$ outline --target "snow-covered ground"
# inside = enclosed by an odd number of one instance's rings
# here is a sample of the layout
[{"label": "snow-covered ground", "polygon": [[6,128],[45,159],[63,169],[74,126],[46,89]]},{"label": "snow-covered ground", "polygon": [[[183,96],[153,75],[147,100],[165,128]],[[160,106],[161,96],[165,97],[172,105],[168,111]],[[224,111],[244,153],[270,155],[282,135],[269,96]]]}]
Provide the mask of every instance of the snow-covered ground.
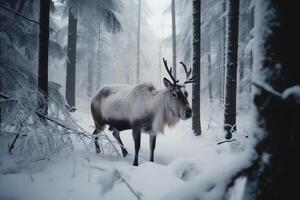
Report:
[{"label": "snow-covered ground", "polygon": [[[239,131],[234,137],[236,141],[225,143],[218,145],[217,143],[224,140],[224,133],[220,125],[223,119],[215,119],[210,122],[211,127],[207,130],[209,119],[203,121],[202,126],[203,134],[197,137],[192,134],[190,120],[181,122],[173,128],[165,130],[165,135],[158,135],[155,153],[155,163],[149,162],[149,144],[148,135],[143,134],[138,168],[132,165],[134,151],[131,132],[127,131],[121,132],[121,137],[129,152],[129,156],[123,158],[116,155],[97,155],[88,149],[78,140],[74,139],[74,151],[60,155],[50,159],[28,164],[26,160],[9,156],[0,151],[0,200],[63,200],[104,199],[108,200],[121,199],[137,199],[126,184],[130,185],[131,189],[144,200],[167,199],[194,199],[199,196],[203,199],[219,199],[230,176],[239,169],[247,165],[251,158],[251,136],[247,132],[250,114],[239,116],[240,124]],[[93,124],[88,105],[80,106],[73,116],[80,125],[91,132]],[[236,200],[240,199],[245,179],[240,179],[238,185],[233,189],[231,199]],[[217,109],[211,112],[214,116],[220,114]],[[106,132],[113,141],[111,135],[107,129]],[[205,116],[210,116],[209,108]]]}]

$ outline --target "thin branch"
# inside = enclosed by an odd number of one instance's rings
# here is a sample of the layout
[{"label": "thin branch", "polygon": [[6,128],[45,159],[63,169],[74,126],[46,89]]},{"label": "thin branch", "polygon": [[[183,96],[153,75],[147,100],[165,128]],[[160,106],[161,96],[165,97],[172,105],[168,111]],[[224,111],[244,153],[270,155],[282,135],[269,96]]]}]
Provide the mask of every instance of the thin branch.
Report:
[{"label": "thin branch", "polygon": [[15,143],[19,137],[20,135],[18,132],[14,139],[12,143],[9,147],[9,154],[12,154],[12,151],[14,147]]},{"label": "thin branch", "polygon": [[5,6],[1,5],[0,6],[0,7],[11,12],[12,12],[17,15],[24,18],[25,19],[31,22],[42,26],[45,28],[50,28],[48,29],[54,32],[56,31],[50,27],[45,27],[46,26],[37,21],[27,17],[24,15],[15,10]]},{"label": "thin branch", "polygon": [[41,111],[36,110],[35,112],[37,115],[46,119],[64,128],[70,130],[74,132],[76,132],[82,135],[87,138],[89,138],[91,137],[86,134],[86,133],[78,131],[78,130],[71,128],[52,118],[52,117],[47,116],[40,112]]},{"label": "thin branch", "polygon": [[4,98],[5,99],[10,99],[10,97],[9,96],[5,94],[0,92],[0,97]]},{"label": "thin branch", "polygon": [[120,177],[121,181],[125,183],[125,184],[132,193],[138,200],[142,200],[141,197],[137,194],[138,193],[134,191],[134,190],[128,182],[122,177]]}]

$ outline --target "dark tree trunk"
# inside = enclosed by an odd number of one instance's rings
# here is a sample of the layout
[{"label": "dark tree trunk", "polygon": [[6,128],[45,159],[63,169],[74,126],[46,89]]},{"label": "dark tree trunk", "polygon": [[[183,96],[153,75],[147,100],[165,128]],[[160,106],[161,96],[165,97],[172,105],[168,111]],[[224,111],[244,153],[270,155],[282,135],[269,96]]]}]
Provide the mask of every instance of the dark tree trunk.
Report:
[{"label": "dark tree trunk", "polygon": [[232,138],[232,134],[236,129],[236,94],[237,84],[236,86],[237,78],[237,67],[238,45],[238,36],[239,14],[239,0],[228,0],[228,8],[227,29],[226,34],[227,38],[226,61],[226,82],[225,101],[224,124],[224,128],[226,132],[226,139]]},{"label": "dark tree trunk", "polygon": [[66,84],[66,99],[69,105],[75,107],[75,91],[76,71],[76,52],[77,32],[77,18],[76,20],[72,11],[72,7],[70,7],[69,10],[68,31],[68,41],[67,54],[68,58],[67,63]]},{"label": "dark tree trunk", "polygon": [[200,61],[201,41],[201,0],[193,0],[193,74],[195,82],[193,83],[192,90],[192,105],[193,113],[192,124],[195,135],[200,135],[201,133],[200,111]]},{"label": "dark tree trunk", "polygon": [[136,77],[136,83],[139,83],[140,75],[140,33],[141,17],[141,0],[139,0],[138,3],[138,22],[137,39],[137,60]]},{"label": "dark tree trunk", "polygon": [[88,64],[88,71],[87,80],[88,78],[87,83],[87,95],[88,97],[92,97],[93,91],[93,67],[92,62],[91,60],[93,59],[89,59]]},{"label": "dark tree trunk", "polygon": [[49,35],[49,12],[50,0],[40,0],[39,17],[39,23],[40,21],[39,30],[39,39],[38,60],[38,86],[40,90],[43,94],[40,94],[38,99],[38,104],[39,110],[43,115],[47,115],[48,105],[47,97],[48,95],[48,57]]},{"label": "dark tree trunk", "polygon": [[172,14],[171,13],[172,21],[172,51],[173,53],[172,58],[173,64],[172,62],[173,66],[172,65],[173,69],[173,75],[176,80],[177,72],[176,63],[177,65],[176,56],[176,19],[175,21],[176,15],[175,4],[175,0],[171,0]]},{"label": "dark tree trunk", "polygon": [[[299,161],[298,163],[300,148],[299,142],[300,124],[299,126],[300,113],[299,94],[294,96],[290,95],[289,98],[283,99],[282,95],[275,95],[260,87],[255,90],[254,101],[256,108],[256,127],[253,129],[255,138],[259,139],[256,148],[257,154],[257,159],[249,176],[244,195],[244,200],[256,199],[257,200],[270,200],[297,199],[299,196],[299,187],[298,183],[299,171]],[[254,58],[255,76],[262,86],[271,86],[273,89],[282,94],[287,88],[300,85],[299,67],[300,65],[299,57],[300,47],[300,29],[295,29],[295,25],[299,23],[300,15],[298,1],[262,0],[256,5],[255,12],[255,26],[257,28],[255,31],[256,44],[255,48],[259,54],[254,54]]]}]

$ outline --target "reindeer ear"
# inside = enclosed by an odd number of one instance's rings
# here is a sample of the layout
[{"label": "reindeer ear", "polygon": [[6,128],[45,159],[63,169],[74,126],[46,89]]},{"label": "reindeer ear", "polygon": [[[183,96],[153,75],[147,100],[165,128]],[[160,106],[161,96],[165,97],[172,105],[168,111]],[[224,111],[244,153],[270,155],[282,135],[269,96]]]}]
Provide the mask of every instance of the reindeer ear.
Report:
[{"label": "reindeer ear", "polygon": [[173,84],[166,78],[163,78],[163,82],[165,86],[168,90],[170,90],[174,88]]}]

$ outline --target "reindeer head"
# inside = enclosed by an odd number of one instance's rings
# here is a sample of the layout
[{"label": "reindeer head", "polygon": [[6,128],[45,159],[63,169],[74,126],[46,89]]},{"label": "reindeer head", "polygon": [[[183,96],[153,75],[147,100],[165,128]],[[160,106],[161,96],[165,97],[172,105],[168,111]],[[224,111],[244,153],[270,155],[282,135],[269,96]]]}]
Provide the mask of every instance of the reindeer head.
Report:
[{"label": "reindeer head", "polygon": [[174,115],[179,117],[184,120],[190,118],[192,115],[192,110],[187,99],[188,95],[188,93],[185,89],[185,85],[193,82],[193,77],[190,77],[191,73],[191,69],[187,71],[186,65],[182,62],[180,62],[184,69],[186,74],[186,79],[183,84],[178,84],[179,80],[176,80],[172,74],[172,69],[171,67],[169,68],[166,60],[163,58],[164,65],[166,70],[171,78],[172,82],[166,78],[164,76],[163,81],[163,82],[168,92],[168,108]]}]

